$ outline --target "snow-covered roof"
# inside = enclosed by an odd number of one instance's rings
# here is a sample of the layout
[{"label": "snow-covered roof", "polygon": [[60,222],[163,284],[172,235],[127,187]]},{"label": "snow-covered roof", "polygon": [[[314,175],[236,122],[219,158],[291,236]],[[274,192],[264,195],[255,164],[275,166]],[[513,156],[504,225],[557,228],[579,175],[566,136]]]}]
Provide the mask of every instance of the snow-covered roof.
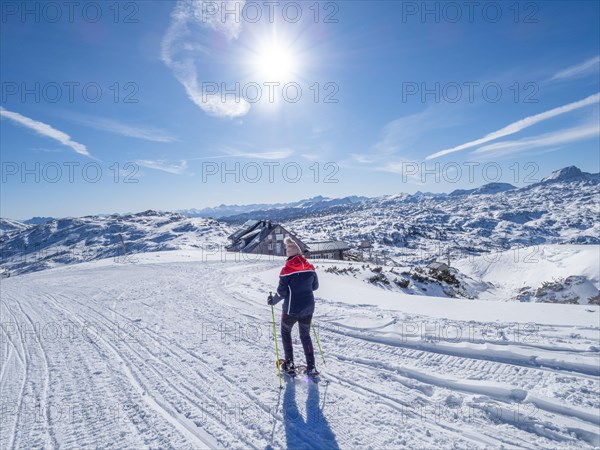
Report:
[{"label": "snow-covered roof", "polygon": [[273,223],[267,220],[257,220],[253,221],[247,221],[244,227],[228,237],[232,242],[228,248],[246,252],[250,252],[266,238],[279,224]]},{"label": "snow-covered roof", "polygon": [[241,240],[247,241],[255,236],[261,232],[261,228],[257,228],[252,231],[249,232],[240,237]]},{"label": "snow-covered roof", "polygon": [[228,237],[229,240],[234,241],[234,243],[252,231],[256,229],[260,229],[266,227],[273,228],[279,224],[274,224],[269,221],[263,220],[249,220],[244,223],[240,229],[233,233]]},{"label": "snow-covered roof", "polygon": [[350,248],[348,244],[342,241],[336,241],[333,240],[329,241],[325,241],[313,242],[307,243],[308,251],[312,253],[332,251],[349,250]]}]

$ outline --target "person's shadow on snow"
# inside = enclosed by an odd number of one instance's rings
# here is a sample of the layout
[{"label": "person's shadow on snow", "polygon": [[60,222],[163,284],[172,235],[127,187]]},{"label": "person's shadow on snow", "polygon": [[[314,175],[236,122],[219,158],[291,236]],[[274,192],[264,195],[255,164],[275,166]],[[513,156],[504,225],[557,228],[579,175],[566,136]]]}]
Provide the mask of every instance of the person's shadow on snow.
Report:
[{"label": "person's shadow on snow", "polygon": [[339,450],[335,435],[331,429],[320,405],[319,390],[319,385],[311,381],[308,381],[308,394],[306,404],[306,420],[302,415],[298,409],[296,401],[296,380],[289,380],[286,384],[283,403],[283,414],[286,436],[286,445],[288,449],[322,449]]}]

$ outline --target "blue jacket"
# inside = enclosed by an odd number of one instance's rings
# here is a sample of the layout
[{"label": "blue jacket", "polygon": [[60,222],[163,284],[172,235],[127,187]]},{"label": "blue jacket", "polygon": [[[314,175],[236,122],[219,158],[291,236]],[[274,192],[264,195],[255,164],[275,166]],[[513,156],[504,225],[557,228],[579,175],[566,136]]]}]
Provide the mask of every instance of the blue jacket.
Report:
[{"label": "blue jacket", "polygon": [[317,274],[313,265],[308,262],[304,256],[300,255],[296,255],[288,258],[285,265],[280,272],[279,283],[277,290],[277,294],[274,298],[273,304],[276,304],[283,299],[283,312],[288,315],[299,317],[307,316],[314,313],[315,303],[313,291],[318,289],[319,285]]}]

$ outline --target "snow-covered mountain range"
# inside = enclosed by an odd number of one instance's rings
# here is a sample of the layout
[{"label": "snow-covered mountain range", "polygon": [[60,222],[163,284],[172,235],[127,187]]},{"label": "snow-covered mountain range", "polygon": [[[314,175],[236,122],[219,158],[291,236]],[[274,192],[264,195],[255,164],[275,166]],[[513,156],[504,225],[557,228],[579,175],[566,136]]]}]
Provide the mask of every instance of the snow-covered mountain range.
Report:
[{"label": "snow-covered mountain range", "polygon": [[308,214],[303,218],[291,221],[287,224],[297,235],[319,240],[336,238],[356,245],[362,240],[371,240],[374,250],[397,260],[426,262],[435,259],[456,259],[469,255],[479,255],[503,251],[518,246],[565,243],[600,244],[600,223],[598,215],[600,175],[582,172],[573,166],[555,172],[538,183],[518,189],[508,185],[488,185],[478,189],[445,195],[420,194],[416,195],[402,194],[371,198],[355,204],[335,207],[331,209]]},{"label": "snow-covered mountain range", "polygon": [[7,230],[12,226],[11,231],[0,236],[1,268],[14,274],[36,271],[62,265],[94,260],[110,257],[126,257],[138,253],[191,248],[200,248],[204,245],[224,243],[231,230],[228,226],[213,219],[201,218],[188,218],[176,213],[165,213],[151,210],[135,214],[54,219],[34,226],[20,224],[6,219],[2,219],[2,227]]},{"label": "snow-covered mountain range", "polygon": [[[493,183],[474,189],[442,194],[423,193],[390,195],[376,198],[348,197],[341,199],[318,197],[293,203],[277,205],[220,206],[214,209],[230,215],[219,220],[200,217],[191,218],[179,213],[150,211],[134,214],[53,219],[34,225],[0,218],[1,271],[14,275],[79,262],[153,251],[214,247],[224,251],[228,235],[239,227],[239,221],[251,218],[280,221],[304,241],[342,239],[350,244],[355,259],[369,259],[377,265],[389,265],[392,271],[417,269],[427,271],[425,265],[433,261],[443,261],[454,266],[455,262],[483,258],[493,262],[508,254],[517,263],[541,253],[546,246],[560,244],[600,244],[600,223],[598,216],[600,175],[583,172],[575,167],[568,167],[555,172],[540,182],[520,189],[505,183]],[[552,301],[557,297],[550,287],[560,288],[559,300],[570,301],[575,297],[593,298],[599,278],[575,271],[560,274],[564,279],[554,279],[550,272],[546,279],[515,285],[498,295],[494,294],[501,286],[500,277],[484,282],[477,269],[461,263],[464,272],[455,274],[461,282],[460,286],[445,285],[435,278],[422,282],[421,275],[388,278],[389,283],[375,283],[387,289],[394,288],[413,293],[436,291],[438,295],[476,298],[483,295],[526,300]],[[369,254],[361,253],[357,244],[368,239],[373,247]],[[257,206],[267,208],[232,216],[233,212]],[[368,268],[362,278],[368,279],[374,275]],[[397,287],[395,278],[401,284],[409,282],[409,288]],[[578,292],[586,285],[585,293]]]},{"label": "snow-covered mountain range", "polygon": [[222,204],[218,206],[199,209],[195,209],[177,210],[176,212],[188,217],[207,217],[219,219],[229,217],[235,217],[235,220],[243,222],[249,217],[253,217],[257,214],[266,215],[275,214],[279,211],[286,211],[293,210],[300,214],[319,210],[342,204],[351,204],[366,199],[366,197],[352,196],[339,199],[334,199],[322,196],[316,196],[311,198],[287,203],[263,204],[235,205],[228,205]]}]

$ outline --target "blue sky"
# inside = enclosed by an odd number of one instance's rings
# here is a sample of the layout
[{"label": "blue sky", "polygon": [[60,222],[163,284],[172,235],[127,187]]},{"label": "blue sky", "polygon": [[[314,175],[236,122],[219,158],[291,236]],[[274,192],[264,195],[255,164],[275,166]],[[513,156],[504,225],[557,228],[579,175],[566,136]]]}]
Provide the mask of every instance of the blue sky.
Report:
[{"label": "blue sky", "polygon": [[[445,192],[498,180],[520,185],[543,178],[552,171],[572,164],[592,173],[599,171],[600,11],[599,2],[486,2],[472,8],[463,2],[281,2],[271,10],[266,2],[228,2],[229,14],[223,14],[224,2],[94,2],[88,7],[28,2],[8,2],[2,4],[0,145],[2,165],[1,217],[68,216],[156,209],[171,210],[229,204],[284,202],[315,196],[378,195],[420,191]],[[272,86],[273,102],[267,97]]]}]

